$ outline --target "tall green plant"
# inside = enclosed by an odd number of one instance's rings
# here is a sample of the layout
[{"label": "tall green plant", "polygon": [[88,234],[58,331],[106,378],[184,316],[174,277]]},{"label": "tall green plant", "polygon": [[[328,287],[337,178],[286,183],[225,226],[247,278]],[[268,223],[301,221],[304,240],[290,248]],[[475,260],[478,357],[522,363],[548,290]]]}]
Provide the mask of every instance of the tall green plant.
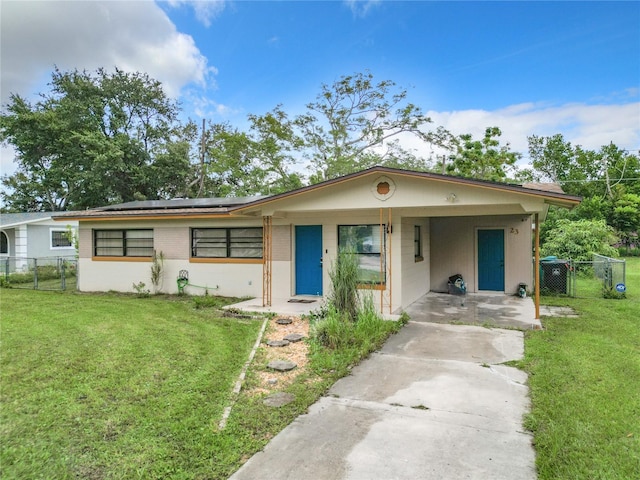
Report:
[{"label": "tall green plant", "polygon": [[357,318],[359,303],[358,291],[357,287],[359,282],[358,278],[359,270],[359,265],[357,256],[350,251],[341,251],[334,263],[329,274],[332,282],[333,289],[329,299],[339,313],[346,315],[351,321],[355,321]]}]

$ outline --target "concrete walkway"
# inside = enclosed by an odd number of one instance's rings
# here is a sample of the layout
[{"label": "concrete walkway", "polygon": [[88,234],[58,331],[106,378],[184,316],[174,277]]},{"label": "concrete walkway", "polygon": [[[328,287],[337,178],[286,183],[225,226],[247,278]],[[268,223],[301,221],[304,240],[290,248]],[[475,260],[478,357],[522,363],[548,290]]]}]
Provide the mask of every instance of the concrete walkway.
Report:
[{"label": "concrete walkway", "polygon": [[522,428],[522,416],[528,409],[528,392],[525,373],[499,364],[523,356],[523,332],[514,330],[492,329],[475,326],[432,323],[419,316],[386,342],[382,349],[353,369],[352,374],[338,381],[329,392],[311,407],[308,414],[301,415],[272,440],[263,451],[255,455],[231,478],[237,480],[277,479],[281,480],[328,479],[354,480],[479,479],[532,480],[536,478],[534,463],[535,459],[530,437]]}]

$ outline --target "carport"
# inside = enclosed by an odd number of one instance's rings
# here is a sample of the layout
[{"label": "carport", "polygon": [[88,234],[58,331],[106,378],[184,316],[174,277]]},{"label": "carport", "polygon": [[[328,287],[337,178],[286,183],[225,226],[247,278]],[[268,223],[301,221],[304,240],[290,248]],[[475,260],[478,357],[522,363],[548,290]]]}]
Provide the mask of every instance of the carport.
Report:
[{"label": "carport", "polygon": [[[451,295],[443,293],[429,292],[410,305],[405,311],[411,319],[420,322],[463,324],[487,326],[501,328],[515,328],[521,330],[537,329],[542,327],[540,321],[536,319],[533,299],[529,297],[523,298],[516,296],[497,293],[470,293],[464,296]],[[324,303],[324,298],[315,296],[297,296],[286,299],[274,299],[272,306],[263,306],[260,299],[251,299],[226,307],[246,312],[267,313],[296,316],[307,315],[321,307]],[[385,314],[386,319],[398,319],[399,315],[393,315]]]}]

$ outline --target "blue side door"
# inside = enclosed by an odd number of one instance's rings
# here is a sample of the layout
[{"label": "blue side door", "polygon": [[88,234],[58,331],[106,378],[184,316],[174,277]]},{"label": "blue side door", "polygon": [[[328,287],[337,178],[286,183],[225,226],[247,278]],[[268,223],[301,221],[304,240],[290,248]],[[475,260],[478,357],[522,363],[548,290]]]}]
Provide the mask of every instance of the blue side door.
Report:
[{"label": "blue side door", "polygon": [[322,279],[323,275],[322,264],[323,253],[322,244],[322,225],[313,225],[311,226],[295,226],[295,256],[296,294],[322,295],[323,291],[322,286]]},{"label": "blue side door", "polygon": [[504,277],[504,230],[478,230],[478,290],[500,291],[504,291],[505,286]]}]

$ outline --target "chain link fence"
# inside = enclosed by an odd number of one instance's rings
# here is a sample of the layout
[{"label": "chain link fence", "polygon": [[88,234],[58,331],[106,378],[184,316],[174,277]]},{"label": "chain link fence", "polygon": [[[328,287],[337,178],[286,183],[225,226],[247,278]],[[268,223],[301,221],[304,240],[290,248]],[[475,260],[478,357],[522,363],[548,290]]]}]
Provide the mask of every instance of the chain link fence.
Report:
[{"label": "chain link fence", "polygon": [[45,257],[37,258],[15,257],[2,257],[2,267],[1,278],[4,284],[12,288],[44,290],[75,290],[77,286],[78,264],[76,257]]},{"label": "chain link fence", "polygon": [[602,288],[603,296],[607,298],[614,298],[623,296],[626,291],[626,260],[616,259],[596,254],[594,254],[593,259],[594,276],[602,283]]},{"label": "chain link fence", "polygon": [[547,257],[540,260],[540,291],[542,295],[565,294],[570,294],[572,288],[571,267],[571,260],[558,259],[555,257]]},{"label": "chain link fence", "polygon": [[624,298],[626,290],[626,261],[595,254],[591,261],[579,261],[560,259],[553,257],[547,257],[540,260],[540,290],[542,295],[565,295],[578,298]]}]

